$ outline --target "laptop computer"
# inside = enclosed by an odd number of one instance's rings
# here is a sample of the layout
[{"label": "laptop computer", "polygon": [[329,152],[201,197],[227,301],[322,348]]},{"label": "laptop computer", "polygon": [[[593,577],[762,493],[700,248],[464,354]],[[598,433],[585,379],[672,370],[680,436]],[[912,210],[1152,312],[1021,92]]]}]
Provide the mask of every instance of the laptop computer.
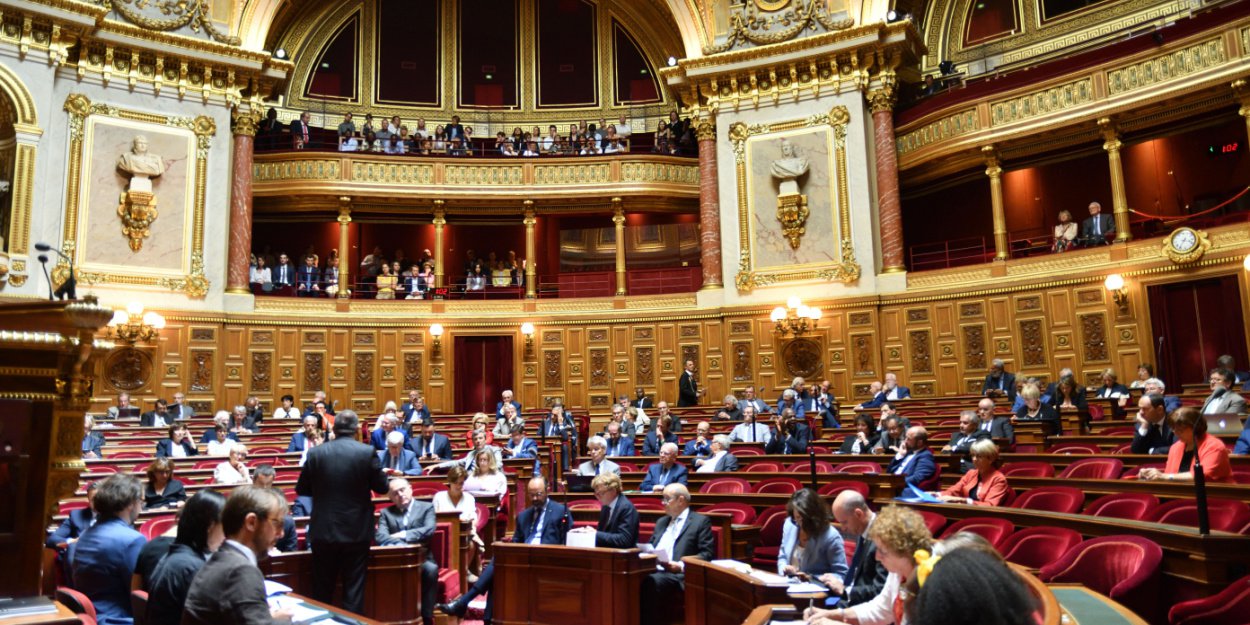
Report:
[{"label": "laptop computer", "polygon": [[1243,425],[1238,414],[1230,414],[1205,414],[1203,415],[1207,423],[1207,434],[1218,436],[1238,436],[1242,433]]},{"label": "laptop computer", "polygon": [[574,492],[592,492],[592,488],[591,483],[595,476],[583,475],[566,475],[566,480],[569,491]]}]

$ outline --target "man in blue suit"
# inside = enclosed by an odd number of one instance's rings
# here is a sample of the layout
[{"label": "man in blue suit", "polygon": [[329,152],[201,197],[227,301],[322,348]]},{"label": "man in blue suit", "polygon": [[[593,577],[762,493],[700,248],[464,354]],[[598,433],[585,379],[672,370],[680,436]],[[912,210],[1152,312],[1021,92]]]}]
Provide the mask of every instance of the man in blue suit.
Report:
[{"label": "man in blue suit", "polygon": [[640,492],[660,492],[670,483],[688,484],[688,471],[686,467],[676,462],[678,451],[677,445],[673,443],[666,443],[661,446],[659,454],[659,461],[649,465],[646,475],[640,487]]},{"label": "man in blue suit", "polygon": [[540,463],[538,459],[538,449],[537,445],[533,440],[526,437],[523,428],[512,429],[509,442],[500,450],[505,458],[530,458],[534,459],[534,474],[540,474]]},{"label": "man in blue suit", "polygon": [[303,452],[315,445],[315,440],[318,423],[318,418],[312,415],[303,417],[302,429],[292,435],[287,451],[289,453]]},{"label": "man in blue suit", "polygon": [[[573,522],[568,510],[563,504],[548,499],[546,480],[541,477],[534,477],[526,484],[530,505],[518,515],[515,533],[511,542],[539,545],[563,545]],[[482,572],[478,579],[467,592],[448,604],[439,604],[436,608],[440,611],[453,616],[462,617],[473,599],[492,590],[494,566],[492,562]],[[493,593],[488,597],[483,621],[492,622]]]},{"label": "man in blue suit", "polygon": [[634,440],[621,434],[621,424],[616,422],[610,422],[607,427],[605,439],[607,445],[605,454],[609,457],[627,457],[635,455],[635,449]]},{"label": "man in blue suit", "polygon": [[72,510],[60,526],[54,531],[50,533],[45,545],[50,548],[57,548],[62,544],[73,544],[95,521],[95,516],[93,508],[95,495],[99,484],[93,481],[87,485],[87,493],[88,505],[83,508]]},{"label": "man in blue suit", "polygon": [[864,403],[861,407],[868,408],[874,408],[879,406],[884,403],[910,397],[910,388],[898,385],[897,376],[895,373],[891,372],[885,374],[885,380],[880,391],[875,394],[872,400]]},{"label": "man in blue suit", "polygon": [[595,535],[595,547],[621,549],[632,548],[637,544],[639,531],[639,515],[636,508],[629,499],[622,494],[623,486],[619,476],[613,473],[604,473],[594,478],[591,484],[596,498],[601,504],[600,516],[596,527],[584,527],[570,530],[577,533],[590,533]]},{"label": "man in blue suit", "polygon": [[428,420],[423,423],[421,435],[410,439],[406,445],[407,448],[415,453],[419,461],[431,460],[444,461],[453,459],[450,441],[447,436],[436,433],[433,420]]},{"label": "man in blue suit", "polygon": [[912,426],[906,432],[904,447],[903,451],[895,456],[888,468],[888,473],[904,476],[907,484],[928,491],[936,489],[939,476],[932,452],[927,445],[927,431],[921,426]]},{"label": "man in blue suit", "polygon": [[400,431],[406,442],[407,434],[399,428],[399,419],[390,413],[381,417],[380,427],[374,430],[371,434],[371,441],[373,446],[376,450],[383,451],[387,449],[387,439],[390,433],[396,431]]},{"label": "man in blue suit", "polygon": [[987,397],[1006,397],[1009,401],[1014,402],[1016,395],[1016,386],[1015,375],[1006,371],[1004,361],[1000,359],[993,359],[991,368],[984,381],[982,394]]},{"label": "man in blue suit", "polygon": [[147,540],[132,527],[142,508],[143,500],[143,487],[136,478],[128,474],[116,474],[101,482],[94,500],[97,518],[96,524],[87,529],[70,548],[70,560],[75,588],[86,595],[93,602],[97,616],[97,622],[103,625],[130,625],[133,621],[130,599],[130,585],[140,551]]},{"label": "man in blue suit", "polygon": [[650,456],[659,454],[661,445],[667,443],[678,444],[678,437],[671,431],[672,423],[670,416],[658,417],[655,421],[655,427],[652,431],[647,433],[644,443],[641,455]]},{"label": "man in blue suit", "polygon": [[497,407],[495,415],[496,420],[506,418],[507,416],[504,412],[504,404],[511,404],[515,409],[517,416],[521,415],[522,406],[519,402],[513,401],[513,392],[510,390],[504,390],[501,395],[502,401],[497,403]]},{"label": "man in blue suit", "polygon": [[687,442],[684,448],[683,455],[701,457],[708,457],[711,453],[710,423],[706,421],[702,421],[696,427],[695,438]]},{"label": "man in blue suit", "polygon": [[409,402],[405,403],[402,408],[402,413],[404,416],[404,423],[411,424],[419,422],[424,423],[432,419],[431,414],[428,408],[425,404],[424,398],[419,396],[418,391],[414,389],[409,391]]},{"label": "man in blue suit", "polygon": [[320,280],[320,272],[312,255],[308,255],[304,257],[305,263],[298,271],[297,295],[301,297],[314,297],[319,296],[321,291]]},{"label": "man in blue suit", "polygon": [[391,431],[387,437],[387,449],[377,452],[378,457],[384,472],[391,477],[409,475],[421,475],[421,469],[415,453],[405,448],[403,434],[398,431]]},{"label": "man in blue suit", "polygon": [[105,439],[104,435],[93,431],[95,423],[94,418],[90,415],[85,415],[84,420],[84,434],[82,442],[82,457],[85,459],[96,459],[102,457],[102,448],[105,443]]}]

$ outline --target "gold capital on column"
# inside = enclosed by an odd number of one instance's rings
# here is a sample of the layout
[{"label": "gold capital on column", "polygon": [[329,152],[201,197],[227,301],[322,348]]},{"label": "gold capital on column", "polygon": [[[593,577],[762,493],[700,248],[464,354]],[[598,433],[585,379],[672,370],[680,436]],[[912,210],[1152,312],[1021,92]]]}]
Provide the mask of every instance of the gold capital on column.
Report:
[{"label": "gold capital on column", "polygon": [[866,94],[871,114],[884,111],[892,112],[897,100],[897,79],[895,73],[891,70],[880,72],[872,86],[867,90]]},{"label": "gold capital on column", "polygon": [[1238,113],[1245,119],[1248,134],[1250,134],[1250,83],[1243,79],[1234,80],[1230,85],[1239,103],[1239,108]]},{"label": "gold capital on column", "polygon": [[232,133],[238,135],[255,136],[262,118],[259,112],[252,110],[241,112],[236,108],[232,110],[231,125]]},{"label": "gold capital on column", "polygon": [[699,141],[712,140],[716,140],[716,129],[714,121],[709,117],[704,117],[699,120],[695,127],[696,132],[696,136]]},{"label": "gold capital on column", "polygon": [[613,221],[615,228],[616,249],[615,250],[616,286],[615,295],[622,296],[627,294],[626,284],[627,278],[626,273],[625,250],[625,217],[621,197],[612,197],[611,201],[613,208]]},{"label": "gold capital on column", "polygon": [[349,274],[349,226],[352,220],[351,214],[352,210],[352,198],[348,196],[339,196],[339,214],[337,220],[340,226],[339,230],[338,277],[338,290],[337,297],[344,300],[350,297],[352,291],[351,287],[352,283]]},{"label": "gold capital on column", "polygon": [[1002,170],[999,157],[994,146],[983,146],[981,150],[987,168],[985,172],[989,178],[991,189],[991,197],[994,243],[996,260],[1008,260],[1008,246],[1001,178]]},{"label": "gold capital on column", "polygon": [[536,219],[533,200],[524,200],[523,205],[523,223],[525,227],[525,234],[526,256],[524,260],[525,264],[525,277],[526,299],[536,298],[536,265],[535,260],[536,250],[535,233]]},{"label": "gold capital on column", "polygon": [[446,225],[445,212],[445,201],[440,199],[433,200],[434,208],[432,222],[435,228],[435,247],[434,251],[435,271],[435,286],[440,287],[444,286],[444,261],[443,256],[444,240],[444,226]]},{"label": "gold capital on column", "polygon": [[1112,198],[1113,212],[1116,228],[1116,242],[1128,242],[1131,237],[1129,230],[1129,220],[1122,162],[1120,151],[1122,146],[1119,136],[1118,128],[1111,118],[1105,117],[1098,120],[1097,124],[1104,139],[1103,149],[1107,152],[1112,188]]}]

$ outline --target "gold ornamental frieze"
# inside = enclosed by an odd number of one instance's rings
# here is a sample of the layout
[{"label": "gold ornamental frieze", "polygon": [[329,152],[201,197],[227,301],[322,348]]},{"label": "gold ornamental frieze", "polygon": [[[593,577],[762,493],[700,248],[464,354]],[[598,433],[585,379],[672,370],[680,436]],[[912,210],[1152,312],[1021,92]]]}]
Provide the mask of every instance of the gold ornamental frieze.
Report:
[{"label": "gold ornamental frieze", "polygon": [[[430,164],[408,164],[352,161],[350,165],[351,177],[352,181],[380,184],[398,184],[402,185],[419,184],[431,184],[434,180],[434,166]],[[334,167],[337,175],[338,168]]]},{"label": "gold ornamental frieze", "polygon": [[1078,80],[1004,100],[993,102],[990,106],[992,127],[1017,122],[1083,105],[1094,100],[1092,78],[1083,78]]},{"label": "gold ornamental frieze", "polygon": [[1111,96],[1152,86],[1159,83],[1193,74],[1226,63],[1226,58],[1222,39],[1216,38],[1107,72],[1107,90]]},{"label": "gold ornamental frieze", "polygon": [[611,175],[610,166],[606,163],[588,165],[569,165],[549,166],[539,165],[534,167],[534,178],[535,184],[543,185],[550,184],[601,184],[609,182]]},{"label": "gold ornamental frieze", "polygon": [[896,140],[896,150],[900,156],[931,144],[955,138],[981,129],[980,119],[976,108],[970,108],[930,122],[920,127],[898,136]]}]

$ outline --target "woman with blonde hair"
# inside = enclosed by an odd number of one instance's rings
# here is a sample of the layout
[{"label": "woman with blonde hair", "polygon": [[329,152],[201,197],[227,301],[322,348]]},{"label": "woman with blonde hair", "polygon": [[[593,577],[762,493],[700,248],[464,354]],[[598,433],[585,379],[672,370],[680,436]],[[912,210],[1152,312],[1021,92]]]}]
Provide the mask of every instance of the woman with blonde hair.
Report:
[{"label": "woman with blonde hair", "polygon": [[173,478],[175,466],[173,461],[168,458],[158,458],[146,467],[147,482],[144,494],[144,510],[150,510],[160,508],[176,508],[182,506],[187,497],[183,483],[179,480]]},{"label": "woman with blonde hair", "polygon": [[1059,222],[1054,228],[1054,234],[1053,251],[1057,253],[1065,251],[1072,247],[1074,241],[1078,234],[1078,225],[1073,221],[1071,213],[1067,210],[1061,210],[1058,215]]},{"label": "woman with blonde hair", "polygon": [[467,479],[464,485],[465,491],[477,498],[498,496],[501,502],[507,498],[507,481],[506,476],[499,466],[497,457],[493,450],[484,448],[476,452],[474,462],[473,473]]},{"label": "woman with blonde hair", "polygon": [[494,436],[493,432],[489,426],[489,417],[485,413],[479,412],[474,414],[472,421],[472,427],[466,434],[466,440],[470,447],[474,447],[474,436],[477,431],[485,431],[485,445],[493,445],[494,440]]},{"label": "woman with blonde hair", "polygon": [[934,495],[948,503],[963,503],[979,506],[997,506],[1001,504],[1009,491],[1007,479],[999,469],[1000,463],[998,445],[990,439],[982,439],[972,444],[970,451],[971,460],[975,468],[969,471],[954,485]]}]

